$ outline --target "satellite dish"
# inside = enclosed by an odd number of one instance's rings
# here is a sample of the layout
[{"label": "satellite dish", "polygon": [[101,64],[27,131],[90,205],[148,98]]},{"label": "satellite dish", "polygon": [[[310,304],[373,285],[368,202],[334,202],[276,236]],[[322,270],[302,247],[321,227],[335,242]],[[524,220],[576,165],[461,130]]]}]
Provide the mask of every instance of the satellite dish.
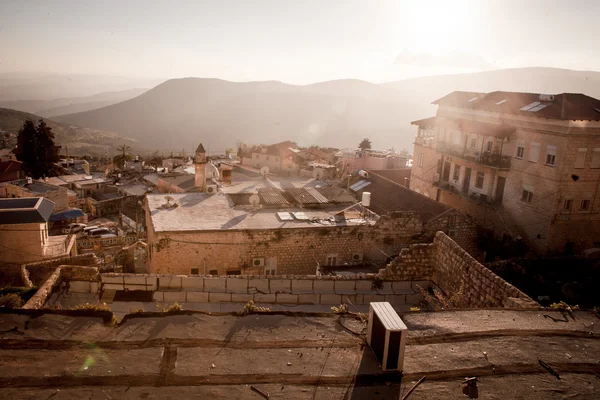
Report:
[{"label": "satellite dish", "polygon": [[165,200],[167,200],[167,205],[171,204],[170,203],[170,201],[174,200],[174,198],[170,196],[164,196]]},{"label": "satellite dish", "polygon": [[263,166],[260,170],[260,172],[261,176],[266,177],[268,175],[269,171],[269,167],[267,166]]},{"label": "satellite dish", "polygon": [[322,168],[314,168],[313,171],[312,175],[314,179],[320,180],[323,176],[324,171],[323,170]]},{"label": "satellite dish", "polygon": [[249,200],[250,204],[254,207],[258,207],[260,203],[260,197],[256,194],[252,194],[249,198]]}]

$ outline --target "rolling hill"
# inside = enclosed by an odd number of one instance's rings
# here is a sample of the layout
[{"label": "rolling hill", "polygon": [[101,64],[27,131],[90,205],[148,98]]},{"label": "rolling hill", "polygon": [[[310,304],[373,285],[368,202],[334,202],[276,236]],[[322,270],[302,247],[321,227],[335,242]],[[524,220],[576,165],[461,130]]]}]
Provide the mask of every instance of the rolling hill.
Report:
[{"label": "rolling hill", "polygon": [[547,68],[523,68],[475,73],[417,78],[377,85],[359,80],[340,80],[297,86],[274,81],[237,83],[215,79],[189,78],[169,80],[135,98],[95,110],[54,117],[59,122],[119,133],[138,140],[149,148],[164,149],[192,149],[201,141],[212,152],[221,152],[227,147],[234,147],[237,142],[254,143],[270,143],[289,139],[304,145],[316,145],[336,147],[355,147],[363,137],[369,137],[376,148],[405,148],[411,150],[415,131],[409,121],[431,116],[435,111],[432,101],[455,90],[489,91],[498,90],[551,93],[580,92],[600,98],[600,73]]},{"label": "rolling hill", "polygon": [[122,91],[105,92],[96,94],[91,96],[68,98],[60,98],[49,100],[26,100],[4,101],[0,102],[0,108],[4,108],[27,112],[44,117],[49,117],[86,111],[100,108],[136,97],[149,89],[136,88]]},{"label": "rolling hill", "polygon": [[[55,135],[55,140],[57,144],[63,146],[67,145],[71,155],[86,155],[103,156],[108,146],[109,155],[113,155],[117,153],[116,148],[122,144],[126,144],[134,148],[139,148],[137,141],[123,137],[117,134],[109,132],[87,128],[75,127],[56,122],[45,118],[46,123],[50,126]],[[29,118],[36,121],[42,118],[36,115],[15,110],[0,108],[0,130],[16,133],[20,130],[25,120]]]}]

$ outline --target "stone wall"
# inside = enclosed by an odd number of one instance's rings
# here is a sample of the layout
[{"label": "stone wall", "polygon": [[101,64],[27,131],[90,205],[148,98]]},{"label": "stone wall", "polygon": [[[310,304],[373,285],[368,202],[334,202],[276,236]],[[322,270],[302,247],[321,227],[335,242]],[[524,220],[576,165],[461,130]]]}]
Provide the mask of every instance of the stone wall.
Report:
[{"label": "stone wall", "polygon": [[47,280],[57,267],[64,265],[68,265],[89,266],[98,264],[99,261],[94,254],[86,254],[70,257],[64,257],[52,260],[26,264],[25,267],[29,273],[29,276],[34,285],[40,285]]},{"label": "stone wall", "polygon": [[38,309],[42,307],[45,303],[47,299],[52,293],[56,287],[60,284],[61,280],[61,268],[59,267],[54,270],[53,272],[44,283],[22,308],[25,309]]},{"label": "stone wall", "polygon": [[385,269],[380,270],[380,276],[384,279],[409,280],[432,280],[434,267],[434,243],[429,244],[415,244],[411,245],[407,248],[402,249],[399,255],[387,265]]},{"label": "stone wall", "polygon": [[[148,236],[150,249],[150,271],[154,273],[169,274],[190,274],[194,270],[201,274],[214,272],[222,276],[234,271],[244,274],[265,274],[265,267],[271,267],[278,274],[310,275],[315,274],[319,266],[327,265],[328,257],[335,256],[336,265],[352,264],[361,259],[382,265],[390,258],[416,240],[423,230],[421,219],[418,213],[408,212],[399,212],[380,218],[375,225],[323,227],[291,229],[266,230],[179,232],[154,233],[149,224]],[[258,266],[252,264],[255,259],[264,259],[266,266]]]},{"label": "stone wall", "polygon": [[[251,300],[256,303],[273,304],[306,304],[337,305],[349,302],[355,305],[362,305],[377,301],[387,301],[399,308],[419,304],[423,299],[416,285],[429,288],[429,280],[377,281],[374,274],[366,274],[354,277],[310,276],[237,276],[221,277],[107,273],[101,275],[101,290],[137,290],[154,291],[154,301],[169,302],[221,302],[246,303]],[[93,282],[83,283],[71,281],[70,292],[92,292],[98,288]],[[374,286],[374,282],[382,282],[381,287]]]},{"label": "stone wall", "polygon": [[433,281],[448,297],[460,291],[464,294],[461,297],[462,307],[513,307],[525,305],[538,306],[531,298],[478,262],[448,236],[440,232],[436,236],[433,246],[433,260],[434,264]]}]

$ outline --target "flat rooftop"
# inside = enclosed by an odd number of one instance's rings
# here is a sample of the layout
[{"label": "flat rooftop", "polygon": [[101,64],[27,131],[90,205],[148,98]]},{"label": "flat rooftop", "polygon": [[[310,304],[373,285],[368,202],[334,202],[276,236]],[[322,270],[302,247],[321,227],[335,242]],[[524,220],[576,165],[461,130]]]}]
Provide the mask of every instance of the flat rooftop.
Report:
[{"label": "flat rooftop", "polygon": [[27,179],[21,179],[19,180],[11,181],[10,184],[21,187],[27,190],[31,193],[36,194],[42,194],[61,189],[58,186],[36,180],[32,180],[32,183],[28,183]]},{"label": "flat rooftop", "polygon": [[[203,398],[259,400],[263,398],[252,388],[269,395],[269,399],[400,399],[422,377],[426,378],[408,399],[465,399],[462,382],[467,377],[477,377],[478,399],[529,399],[534,400],[591,399],[600,397],[599,363],[600,347],[598,318],[591,312],[578,311],[566,316],[559,311],[543,310],[473,310],[413,313],[402,316],[408,330],[403,376],[382,372],[365,340],[365,323],[351,315],[291,313],[252,314],[245,316],[226,314],[186,313],[168,316],[134,316],[112,328],[97,317],[76,317],[35,311],[29,314],[3,313],[0,322],[0,398],[119,399]],[[560,379],[552,375],[539,363],[538,359],[550,366]]]},{"label": "flat rooftop", "polygon": [[[349,207],[346,205],[333,205],[323,209],[308,209],[296,207],[282,208],[254,209],[250,206],[235,206],[229,196],[223,193],[212,195],[201,193],[189,193],[185,194],[170,194],[170,204],[177,204],[177,206],[166,207],[167,202],[165,194],[147,194],[147,199],[153,225],[155,232],[190,231],[235,230],[262,229],[287,229],[362,225],[375,223],[375,219],[371,218],[367,219],[361,217],[355,212],[338,215]],[[284,213],[304,213],[291,215]],[[281,214],[287,219],[282,221]]]}]

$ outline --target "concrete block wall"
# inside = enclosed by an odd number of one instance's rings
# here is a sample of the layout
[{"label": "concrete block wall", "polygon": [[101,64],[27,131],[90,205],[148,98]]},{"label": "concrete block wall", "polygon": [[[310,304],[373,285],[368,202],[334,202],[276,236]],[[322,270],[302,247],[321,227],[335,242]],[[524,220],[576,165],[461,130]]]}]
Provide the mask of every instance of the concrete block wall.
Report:
[{"label": "concrete block wall", "polygon": [[[323,305],[337,305],[349,302],[356,305],[361,305],[376,301],[387,301],[398,307],[419,304],[423,299],[416,285],[429,288],[429,280],[414,280],[386,282],[378,289],[373,287],[375,274],[367,274],[357,277],[279,276],[275,277],[259,276],[232,276],[226,277],[170,275],[120,274],[114,273],[101,274],[101,289],[106,290],[141,290],[154,291],[153,300],[163,302],[209,302],[246,303],[251,300],[258,304]],[[75,284],[79,290],[85,290],[88,286],[71,281],[71,288]],[[90,290],[95,289],[90,285]]]}]

